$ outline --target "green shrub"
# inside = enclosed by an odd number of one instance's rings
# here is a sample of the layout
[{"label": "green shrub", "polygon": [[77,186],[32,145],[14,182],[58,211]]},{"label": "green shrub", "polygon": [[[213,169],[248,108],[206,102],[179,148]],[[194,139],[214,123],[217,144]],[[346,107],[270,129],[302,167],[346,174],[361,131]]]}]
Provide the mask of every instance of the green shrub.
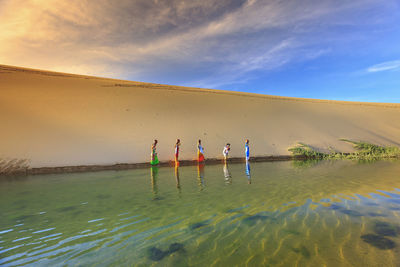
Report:
[{"label": "green shrub", "polygon": [[293,147],[288,149],[293,155],[298,156],[304,156],[310,158],[320,158],[325,157],[326,154],[316,151],[313,149],[308,145],[302,143],[298,143],[297,145]]},{"label": "green shrub", "polygon": [[356,150],[356,152],[350,153],[341,153],[329,148],[330,153],[325,153],[319,152],[310,147],[310,146],[303,143],[299,143],[295,146],[288,149],[295,156],[302,156],[308,158],[317,158],[344,159],[367,160],[372,160],[380,158],[389,158],[400,157],[400,148],[392,146],[380,146],[373,144],[365,142],[361,142],[353,141],[345,139],[339,139],[352,144]]}]

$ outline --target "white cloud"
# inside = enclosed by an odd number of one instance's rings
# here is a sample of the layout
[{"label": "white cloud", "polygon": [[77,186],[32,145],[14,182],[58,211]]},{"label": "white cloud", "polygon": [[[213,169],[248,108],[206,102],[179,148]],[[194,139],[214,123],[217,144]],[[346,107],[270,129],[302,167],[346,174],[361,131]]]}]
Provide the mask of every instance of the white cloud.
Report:
[{"label": "white cloud", "polygon": [[367,67],[367,72],[378,72],[392,70],[400,69],[400,60],[396,60],[392,61],[389,61],[374,65],[368,68]]},{"label": "white cloud", "polygon": [[[197,83],[209,88],[248,79],[249,73],[258,70],[276,70],[294,62],[311,60],[330,52],[330,48],[320,46],[321,42],[327,42],[327,37],[335,40],[348,37],[329,35],[329,27],[338,23],[357,25],[361,25],[366,21],[353,15],[352,11],[379,4],[383,8],[394,0],[387,0],[384,4],[379,0],[360,0],[348,1],[326,0],[241,0],[164,1],[148,0],[100,0],[96,1],[60,0],[0,0],[0,63],[62,71],[82,72],[85,74],[160,82],[158,77],[170,75],[188,85]],[[189,79],[182,73],[191,73]]]}]

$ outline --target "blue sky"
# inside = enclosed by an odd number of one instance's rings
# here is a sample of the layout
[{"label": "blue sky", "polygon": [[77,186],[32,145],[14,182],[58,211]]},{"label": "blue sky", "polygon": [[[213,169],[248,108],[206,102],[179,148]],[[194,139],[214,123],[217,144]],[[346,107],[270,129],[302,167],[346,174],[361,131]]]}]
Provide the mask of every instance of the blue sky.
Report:
[{"label": "blue sky", "polygon": [[273,95],[355,101],[391,102],[400,103],[400,2],[396,0],[355,0],[351,1],[333,0],[212,0],[193,1],[172,0],[168,1],[154,0],[117,1],[107,0],[90,1],[44,0],[2,0],[0,4],[0,64],[4,64],[148,82],[250,92]]}]

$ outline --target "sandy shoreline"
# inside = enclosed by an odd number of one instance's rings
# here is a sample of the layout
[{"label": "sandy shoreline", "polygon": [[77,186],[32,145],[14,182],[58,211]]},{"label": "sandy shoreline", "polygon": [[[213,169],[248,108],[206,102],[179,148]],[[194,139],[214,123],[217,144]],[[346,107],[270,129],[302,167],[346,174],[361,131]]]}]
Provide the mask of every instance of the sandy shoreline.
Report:
[{"label": "sandy shoreline", "polygon": [[[0,178],[4,176],[33,175],[46,174],[71,173],[84,172],[90,172],[110,170],[116,171],[120,170],[143,169],[153,167],[175,167],[175,161],[162,161],[157,166],[153,166],[146,162],[140,163],[121,163],[110,165],[87,165],[71,166],[49,167],[30,168],[23,170],[22,169],[14,172],[6,173],[0,173]],[[295,160],[305,160],[308,158],[301,156],[281,155],[283,156],[274,156],[256,157],[249,160],[250,163],[263,162],[286,161]],[[179,162],[179,167],[186,166],[198,166],[198,160],[183,160]],[[205,165],[211,165],[224,164],[224,160],[217,158],[212,158],[210,159],[206,159]],[[228,158],[228,164],[246,163],[246,161],[244,157],[242,158]]]}]

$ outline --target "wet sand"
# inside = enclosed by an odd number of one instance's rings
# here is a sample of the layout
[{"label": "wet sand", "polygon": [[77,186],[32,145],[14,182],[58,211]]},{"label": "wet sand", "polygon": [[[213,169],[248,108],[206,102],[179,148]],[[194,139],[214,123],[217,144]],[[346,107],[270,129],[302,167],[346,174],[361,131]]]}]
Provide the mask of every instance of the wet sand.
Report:
[{"label": "wet sand", "polygon": [[149,161],[151,143],[156,137],[159,141],[158,154],[160,161],[168,162],[173,159],[175,138],[181,138],[180,160],[195,160],[197,139],[202,139],[206,158],[221,159],[224,143],[231,143],[231,157],[240,158],[244,156],[244,139],[249,138],[252,157],[285,156],[291,154],[286,150],[300,141],[325,152],[330,148],[343,152],[352,152],[352,146],[338,139],[343,138],[383,145],[400,145],[400,104],[351,102],[293,98],[145,83],[50,72],[0,65],[0,120],[2,125],[0,133],[0,158],[4,161],[19,160],[31,168],[70,166],[107,166],[119,164],[135,164]]}]

